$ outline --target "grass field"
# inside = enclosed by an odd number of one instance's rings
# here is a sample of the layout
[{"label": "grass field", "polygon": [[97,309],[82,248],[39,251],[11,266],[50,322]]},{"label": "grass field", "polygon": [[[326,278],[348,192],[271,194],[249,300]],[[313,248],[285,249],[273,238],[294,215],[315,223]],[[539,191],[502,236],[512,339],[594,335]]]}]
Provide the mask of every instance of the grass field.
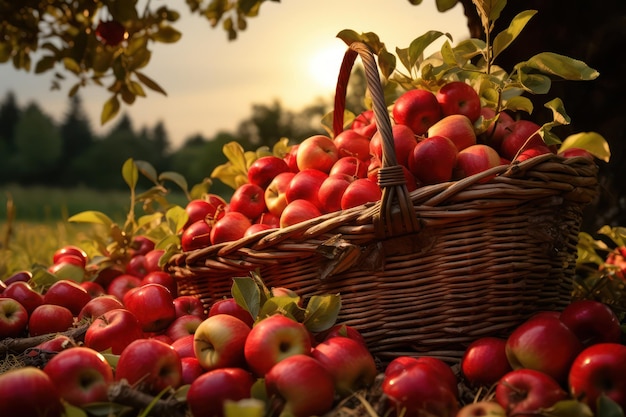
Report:
[{"label": "grass field", "polygon": [[[39,187],[0,186],[0,279],[6,278],[15,271],[32,268],[34,264],[48,265],[55,250],[66,244],[79,244],[82,240],[93,240],[94,226],[87,224],[78,224],[67,222],[68,218],[77,213],[88,210],[94,210],[103,212],[119,224],[124,222],[131,203],[129,191],[100,191],[86,188],[66,189]],[[185,201],[182,195],[168,196],[168,201],[184,206]]]}]

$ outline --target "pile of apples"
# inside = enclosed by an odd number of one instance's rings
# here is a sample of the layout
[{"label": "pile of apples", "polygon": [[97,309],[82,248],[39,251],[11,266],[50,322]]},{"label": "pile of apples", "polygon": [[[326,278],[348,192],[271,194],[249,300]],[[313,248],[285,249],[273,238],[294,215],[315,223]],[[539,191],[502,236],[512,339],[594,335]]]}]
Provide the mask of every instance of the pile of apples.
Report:
[{"label": "pile of apples", "polygon": [[[183,404],[195,416],[221,416],[225,401],[250,399],[253,384],[258,384],[264,394],[256,400],[256,407],[288,412],[295,416],[317,415],[331,410],[337,400],[372,384],[378,372],[376,363],[359,332],[350,327],[336,324],[322,332],[312,332],[303,323],[282,314],[272,314],[257,320],[231,297],[214,302],[207,311],[198,298],[177,294],[176,283],[170,275],[158,267],[163,251],[155,249],[140,237],[141,249],[135,251],[126,266],[117,276],[97,277],[93,280],[74,281],[78,269],[87,277],[88,255],[77,246],[66,246],[54,253],[53,264],[48,268],[58,280],[40,292],[31,285],[33,274],[27,271],[19,272],[3,282],[0,295],[0,339],[36,342],[23,352],[12,352],[31,357],[41,356],[42,366],[23,366],[0,374],[0,415],[43,416],[60,416],[66,404],[87,409],[95,404],[115,401],[111,397],[112,387],[122,382],[145,394],[156,396],[186,387]],[[294,303],[301,302],[293,292],[285,288],[273,288],[272,297],[290,297]]]},{"label": "pile of apples", "polygon": [[[382,163],[382,138],[370,109],[356,117],[349,128],[333,137],[322,135],[314,135],[293,146],[283,158],[275,155],[261,156],[248,167],[247,182],[236,189],[228,202],[213,197],[205,211],[210,217],[189,216],[197,224],[188,224],[187,236],[183,235],[182,249],[186,251],[220,243],[237,240],[252,233],[273,228],[286,227],[328,213],[344,210],[381,199],[381,190],[378,184],[378,172]],[[497,113],[489,107],[482,107],[479,95],[469,84],[459,81],[451,81],[442,86],[436,93],[423,89],[408,90],[397,99],[390,110],[396,157],[403,170],[408,190],[412,191],[423,186],[460,179],[512,161],[521,161],[544,153],[556,153],[556,148],[547,146],[539,134],[540,126],[528,120],[515,120],[506,112]],[[591,153],[579,148],[570,148],[563,151],[563,156],[583,156],[593,159]],[[189,212],[200,210],[194,206]],[[219,207],[216,215],[216,203]]]},{"label": "pile of apples", "polygon": [[[0,287],[0,336],[11,353],[11,340],[34,341],[30,348],[14,354],[40,359],[39,364],[19,367],[0,374],[0,415],[60,416],[69,405],[87,410],[102,403],[115,403],[114,388],[124,383],[151,399],[163,395],[195,416],[222,416],[228,407],[253,407],[266,415],[312,416],[330,413],[354,392],[382,392],[377,407],[390,415],[463,417],[483,415],[518,416],[558,413],[559,407],[574,407],[578,415],[592,416],[602,402],[626,409],[626,347],[618,318],[607,305],[591,300],[574,301],[561,312],[540,312],[513,330],[508,338],[483,337],[469,345],[460,363],[451,365],[437,358],[400,356],[385,366],[374,359],[358,329],[337,322],[324,331],[312,332],[305,324],[279,312],[256,318],[231,297],[216,301],[206,310],[197,297],[178,295],[175,280],[158,266],[163,252],[139,235],[125,270],[91,277],[87,254],[76,246],[65,246],[54,253],[52,265],[47,269],[57,280],[40,292],[31,286],[33,275],[25,270],[5,280]],[[286,288],[272,288],[272,297],[287,297],[295,303],[303,303],[296,293]],[[484,393],[469,405],[464,391]]]}]

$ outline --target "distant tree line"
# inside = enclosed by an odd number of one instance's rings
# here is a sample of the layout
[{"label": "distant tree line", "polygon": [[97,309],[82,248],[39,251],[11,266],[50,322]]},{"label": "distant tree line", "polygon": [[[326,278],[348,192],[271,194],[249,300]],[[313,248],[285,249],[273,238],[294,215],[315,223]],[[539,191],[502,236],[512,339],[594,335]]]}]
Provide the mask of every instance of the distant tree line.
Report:
[{"label": "distant tree line", "polygon": [[[321,123],[322,116],[332,109],[331,99],[320,98],[300,111],[292,111],[284,108],[278,100],[268,104],[252,104],[250,117],[240,122],[233,132],[220,132],[210,139],[199,134],[186,139],[181,147],[173,150],[164,121],[158,121],[155,125],[137,129],[128,115],[121,115],[116,125],[107,134],[99,136],[95,134],[83,109],[80,96],[76,95],[69,99],[68,109],[61,121],[55,121],[35,102],[19,107],[14,92],[8,92],[0,103],[0,184],[38,185],[60,187],[83,186],[105,190],[127,188],[121,176],[122,163],[130,157],[150,162],[158,172],[174,171],[183,175],[191,186],[210,176],[213,168],[227,161],[221,149],[227,142],[236,141],[247,150],[254,150],[264,145],[271,147],[281,138],[286,137],[295,143],[315,133],[324,133]],[[229,192],[228,187],[215,180],[211,190],[220,193]],[[357,89],[352,94],[352,103],[358,107],[363,105],[353,97],[364,92]]]}]

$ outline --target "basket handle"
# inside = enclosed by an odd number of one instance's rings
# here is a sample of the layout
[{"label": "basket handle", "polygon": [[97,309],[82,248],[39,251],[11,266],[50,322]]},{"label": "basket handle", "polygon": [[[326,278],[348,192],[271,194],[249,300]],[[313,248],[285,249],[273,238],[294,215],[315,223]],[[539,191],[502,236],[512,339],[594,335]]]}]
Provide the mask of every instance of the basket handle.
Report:
[{"label": "basket handle", "polygon": [[377,66],[374,55],[368,46],[361,42],[352,42],[345,54],[340,69],[335,94],[333,118],[333,129],[335,136],[343,131],[343,125],[347,86],[351,71],[357,56],[360,56],[364,66],[367,85],[372,99],[375,121],[382,138],[382,156],[381,167],[378,174],[378,183],[382,190],[382,197],[379,203],[379,208],[373,218],[377,238],[384,238],[417,231],[421,228],[407,188],[403,170],[397,161],[391,124]]}]

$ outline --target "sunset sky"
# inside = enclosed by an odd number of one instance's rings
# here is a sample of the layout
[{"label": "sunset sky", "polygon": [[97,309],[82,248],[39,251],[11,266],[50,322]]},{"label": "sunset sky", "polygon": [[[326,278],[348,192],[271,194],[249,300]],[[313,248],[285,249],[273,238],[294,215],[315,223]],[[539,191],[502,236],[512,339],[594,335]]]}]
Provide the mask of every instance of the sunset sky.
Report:
[{"label": "sunset sky", "polygon": [[[264,2],[258,17],[249,19],[247,28],[236,41],[229,42],[221,27],[211,28],[205,19],[184,12],[175,27],[183,33],[182,39],[173,45],[155,45],[151,61],[144,71],[168,92],[167,98],[147,89],[148,96],[121,110],[129,114],[137,129],[145,125],[150,127],[162,119],[174,148],[196,132],[210,138],[219,131],[233,131],[239,122],[251,116],[251,104],[270,104],[277,98],[285,108],[297,111],[320,96],[332,97],[340,62],[346,47],[335,35],[343,29],[376,33],[391,51],[408,46],[412,40],[430,29],[450,33],[455,43],[469,36],[461,5],[445,13],[437,12],[434,0],[425,0],[420,6],[413,6],[406,0],[284,0],[280,3]],[[0,100],[10,91],[14,92],[21,107],[34,100],[40,104],[46,113],[59,120],[68,109],[67,91],[72,82],[64,83],[62,91],[49,91],[52,73],[37,75],[17,71],[9,64],[1,64],[0,69]],[[99,118],[102,105],[107,97],[103,88],[89,87],[80,91],[85,109],[96,133],[106,132],[118,119],[101,128]],[[171,7],[183,12],[187,7],[182,0],[169,2]]]}]

